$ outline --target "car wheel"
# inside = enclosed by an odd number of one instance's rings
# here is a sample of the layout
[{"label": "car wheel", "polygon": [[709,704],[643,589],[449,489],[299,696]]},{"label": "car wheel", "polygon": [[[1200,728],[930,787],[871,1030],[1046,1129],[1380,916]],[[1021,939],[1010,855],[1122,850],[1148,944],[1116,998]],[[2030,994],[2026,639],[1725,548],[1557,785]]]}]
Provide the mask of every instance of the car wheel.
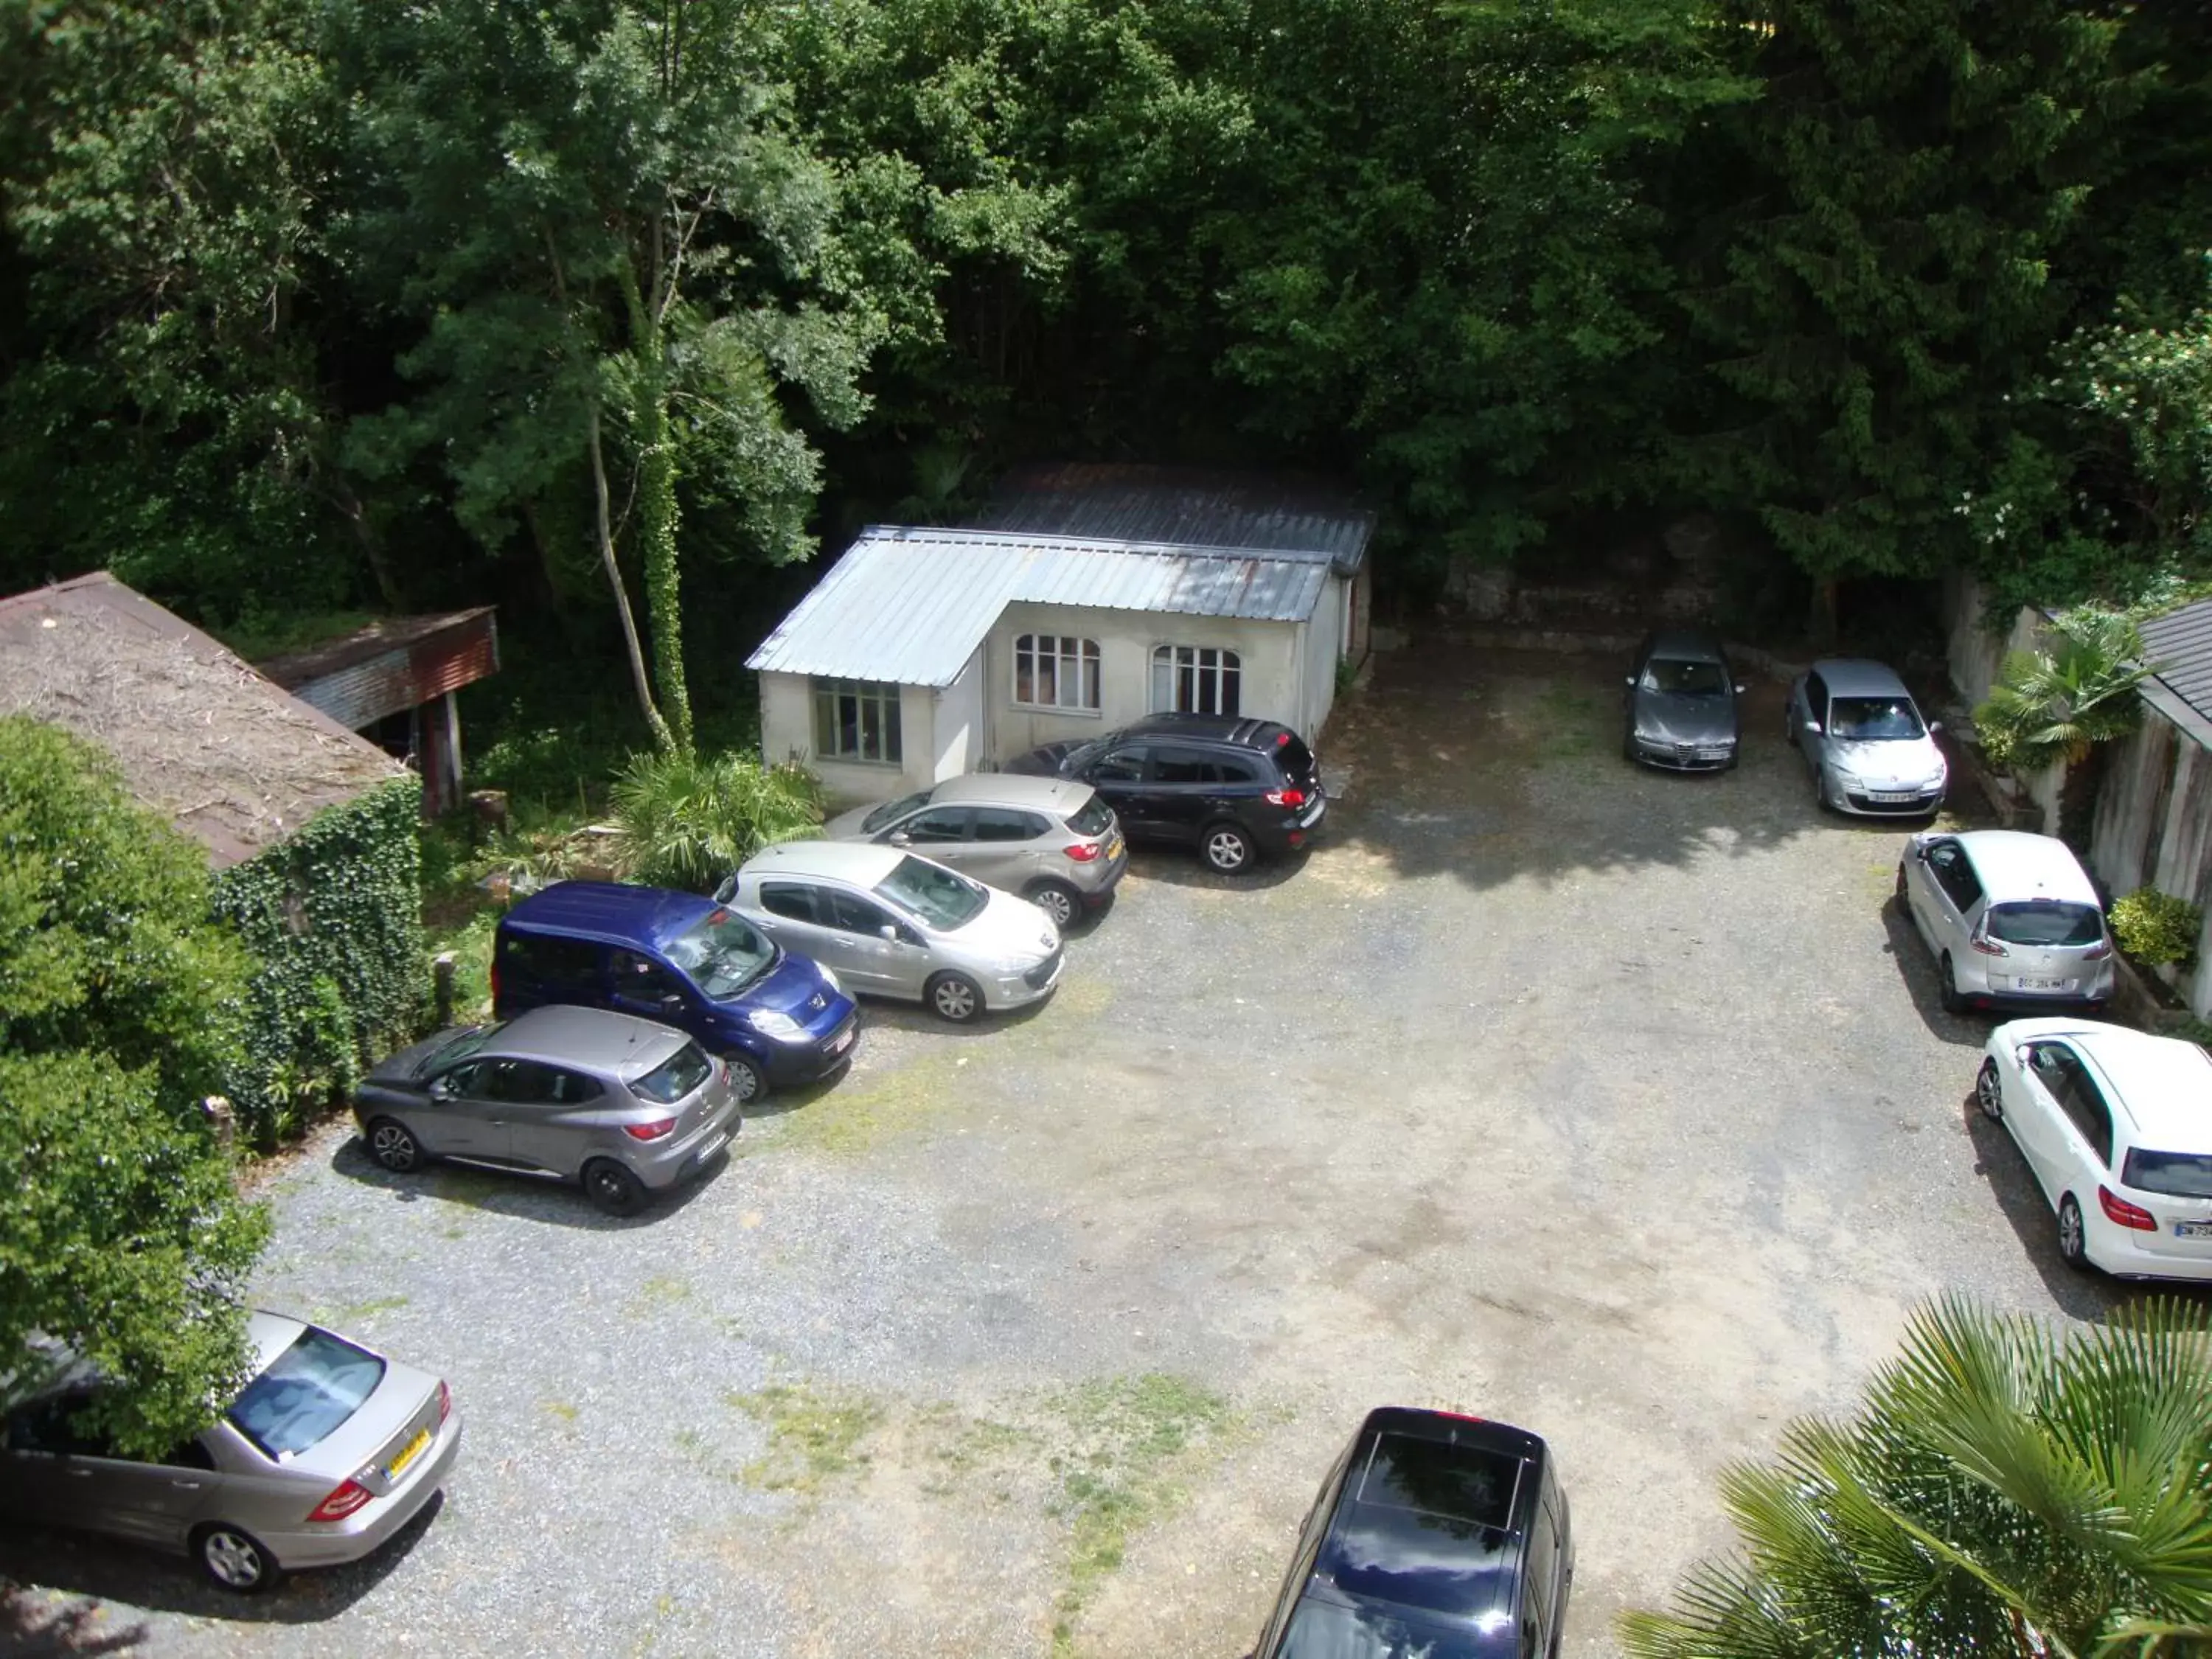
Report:
[{"label": "car wheel", "polygon": [[1242,872],[1252,862],[1254,853],[1252,843],[1245,832],[1235,825],[1224,823],[1211,826],[1202,836],[1201,848],[1206,861],[1216,872],[1232,874]]},{"label": "car wheel", "polygon": [[1938,965],[1939,981],[1938,989],[1940,1004],[1944,1012],[1953,1014],[1962,1014],[1967,1012],[1967,1001],[1956,985],[1955,974],[1952,958],[1948,952],[1941,956]]},{"label": "car wheel", "polygon": [[1623,735],[1622,755],[1624,759],[1632,763],[1636,762],[1638,757],[1633,732],[1627,732]]},{"label": "car wheel", "polygon": [[758,1065],[748,1056],[741,1053],[733,1052],[723,1056],[730,1090],[741,1106],[750,1106],[767,1091],[765,1079]]},{"label": "car wheel", "polygon": [[224,1523],[216,1523],[199,1528],[192,1537],[192,1554],[204,1574],[216,1587],[236,1594],[249,1595],[265,1591],[278,1577],[278,1565],[260,1542],[243,1529]]},{"label": "car wheel", "polygon": [[940,1017],[957,1024],[974,1022],[984,1011],[984,1000],[980,988],[968,977],[956,973],[943,973],[932,977],[924,992],[928,1006]]},{"label": "car wheel", "polygon": [[1057,927],[1064,931],[1073,926],[1081,915],[1082,901],[1076,890],[1062,883],[1048,880],[1035,884],[1025,895],[1049,915]]},{"label": "car wheel", "polygon": [[1824,767],[1814,766],[1814,787],[1817,807],[1824,812],[1832,812],[1837,810],[1828,776]]},{"label": "car wheel", "polygon": [[2057,1240],[2060,1256],[2070,1267],[2086,1271],[2090,1265],[2086,1254],[2085,1224],[2080,1206],[2074,1196],[2069,1193],[2062,1199],[2057,1215]]},{"label": "car wheel", "polygon": [[645,1186],[633,1172],[618,1163],[605,1158],[593,1160],[582,1170],[581,1183],[587,1196],[603,1211],[616,1217],[633,1215],[644,1206],[648,1195]]},{"label": "car wheel", "polygon": [[1976,1102],[1984,1116],[1992,1122],[2001,1122],[2004,1117],[2001,1082],[1996,1064],[1993,1058],[1985,1058],[1978,1075],[1975,1089]]},{"label": "car wheel", "polygon": [[387,1117],[373,1120],[364,1136],[372,1158],[382,1167],[393,1173],[406,1174],[419,1169],[425,1159],[419,1142],[404,1125]]}]

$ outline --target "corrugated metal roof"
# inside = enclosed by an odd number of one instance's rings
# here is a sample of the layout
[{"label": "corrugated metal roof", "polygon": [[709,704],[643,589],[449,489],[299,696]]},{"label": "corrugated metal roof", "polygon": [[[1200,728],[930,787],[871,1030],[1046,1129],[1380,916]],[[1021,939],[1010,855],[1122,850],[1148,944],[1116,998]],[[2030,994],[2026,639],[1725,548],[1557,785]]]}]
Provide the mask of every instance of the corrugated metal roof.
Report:
[{"label": "corrugated metal roof", "polygon": [[1065,464],[1019,469],[1004,478],[977,520],[981,527],[1044,535],[1109,539],[1150,544],[1260,550],[1285,560],[1329,562],[1347,575],[1358,568],[1375,525],[1375,515],[1340,485],[1297,475],[1264,474],[1109,464]]},{"label": "corrugated metal roof", "polygon": [[2212,599],[2192,604],[2142,623],[2140,629],[2150,661],[2156,665],[2156,676],[2202,715],[2212,720]]},{"label": "corrugated metal roof", "polygon": [[942,687],[951,683],[1007,605],[1017,602],[1291,622],[1309,618],[1330,572],[1328,558],[1280,556],[1232,547],[1188,546],[977,530],[870,526],[747,661],[751,669]]}]

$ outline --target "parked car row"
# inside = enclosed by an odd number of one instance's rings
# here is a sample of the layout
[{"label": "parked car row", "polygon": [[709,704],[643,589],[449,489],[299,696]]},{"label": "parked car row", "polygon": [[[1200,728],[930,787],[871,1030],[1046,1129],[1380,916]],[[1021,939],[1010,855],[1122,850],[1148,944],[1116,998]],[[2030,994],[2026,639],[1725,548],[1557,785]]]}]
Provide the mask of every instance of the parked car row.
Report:
[{"label": "parked car row", "polygon": [[[1786,703],[1784,736],[1808,768],[1817,802],[1824,810],[1862,817],[1930,817],[1942,808],[1948,784],[1948,763],[1935,739],[1942,724],[1926,720],[1898,674],[1883,665],[1863,659],[1830,659],[1817,662],[1792,683]],[[1665,629],[1646,635],[1627,675],[1623,756],[1638,764],[1676,772],[1733,769],[1740,758],[1743,684],[1737,681],[1723,647],[1711,635],[1693,629]]]}]

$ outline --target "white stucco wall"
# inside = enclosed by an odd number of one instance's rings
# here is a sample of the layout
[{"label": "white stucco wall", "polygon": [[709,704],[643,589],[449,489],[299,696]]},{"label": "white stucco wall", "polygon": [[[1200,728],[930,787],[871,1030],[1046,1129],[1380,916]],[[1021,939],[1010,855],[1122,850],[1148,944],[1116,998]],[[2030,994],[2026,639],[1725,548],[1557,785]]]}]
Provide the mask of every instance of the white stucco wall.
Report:
[{"label": "white stucco wall", "polygon": [[1302,700],[1299,718],[1287,722],[1310,741],[1316,741],[1334,702],[1336,666],[1342,647],[1344,625],[1343,604],[1347,584],[1345,579],[1331,575],[1325,583],[1313,615],[1303,629]]},{"label": "white stucco wall", "polygon": [[932,723],[933,759],[932,781],[941,781],[973,770],[986,756],[985,673],[982,667],[983,650],[979,647],[952,685],[935,693]]},{"label": "white stucco wall", "polygon": [[[902,765],[823,760],[814,753],[811,678],[804,675],[763,672],[760,678],[763,757],[771,763],[796,760],[817,774],[834,807],[883,799],[927,786],[945,775],[938,770],[942,757],[936,732],[937,693],[928,687],[902,686],[900,702]],[[967,770],[965,752],[957,770]]]},{"label": "white stucco wall", "polygon": [[[1236,650],[1240,659],[1240,710],[1248,716],[1279,720],[1305,731],[1298,681],[1304,624],[1024,604],[1009,605],[984,643],[984,696],[990,708],[991,757],[1001,761],[1042,743],[1090,737],[1150,713],[1151,653],[1161,643]],[[1014,641],[1030,633],[1073,635],[1100,643],[1102,708],[1096,713],[1022,708],[1013,704]]]}]

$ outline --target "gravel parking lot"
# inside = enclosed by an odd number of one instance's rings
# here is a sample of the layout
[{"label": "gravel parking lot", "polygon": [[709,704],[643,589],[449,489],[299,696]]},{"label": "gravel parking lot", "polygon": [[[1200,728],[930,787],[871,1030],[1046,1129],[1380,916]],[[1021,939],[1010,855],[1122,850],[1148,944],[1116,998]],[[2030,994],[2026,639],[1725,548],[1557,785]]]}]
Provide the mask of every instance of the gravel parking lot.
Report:
[{"label": "gravel parking lot", "polygon": [[185,1566],[100,1545],[3,1534],[20,1641],[68,1650],[273,1656],[434,1647],[441,1654],[1241,1656],[1250,1644],[1322,1468],[1363,1410],[1379,1402],[1449,1405],[1524,1423],[1558,1444],[1579,1537],[1570,1652],[1610,1652],[1612,1618],[1726,1541],[1714,1480],[1728,1460],[1766,1452],[1790,1415],[1845,1405],[1917,1298],[1960,1286],[2006,1306],[2095,1318],[2113,1293],[2063,1268],[2025,1166],[1966,1100],[1988,1024],[1941,1014],[1923,952],[1887,905],[1901,830],[1820,819],[1780,733],[1780,688],[1756,686],[1745,765],[1721,779],[1644,775],[1619,759],[1615,663],[1499,656],[1439,645],[1387,659],[1322,747],[1350,781],[1325,846],[1302,864],[1227,883],[1172,857],[1141,857],[1111,914],[1073,946],[1066,984],[1043,1009],[965,1033],[878,1007],[852,1077],[756,1116],[730,1162],[672,1205],[617,1223],[570,1194],[460,1171],[386,1176],[335,1126],[270,1182],[280,1221],[261,1299],[331,1323],[450,1378],[468,1424],[462,1462],[442,1507],[380,1559],[241,1604],[200,1589]]}]

